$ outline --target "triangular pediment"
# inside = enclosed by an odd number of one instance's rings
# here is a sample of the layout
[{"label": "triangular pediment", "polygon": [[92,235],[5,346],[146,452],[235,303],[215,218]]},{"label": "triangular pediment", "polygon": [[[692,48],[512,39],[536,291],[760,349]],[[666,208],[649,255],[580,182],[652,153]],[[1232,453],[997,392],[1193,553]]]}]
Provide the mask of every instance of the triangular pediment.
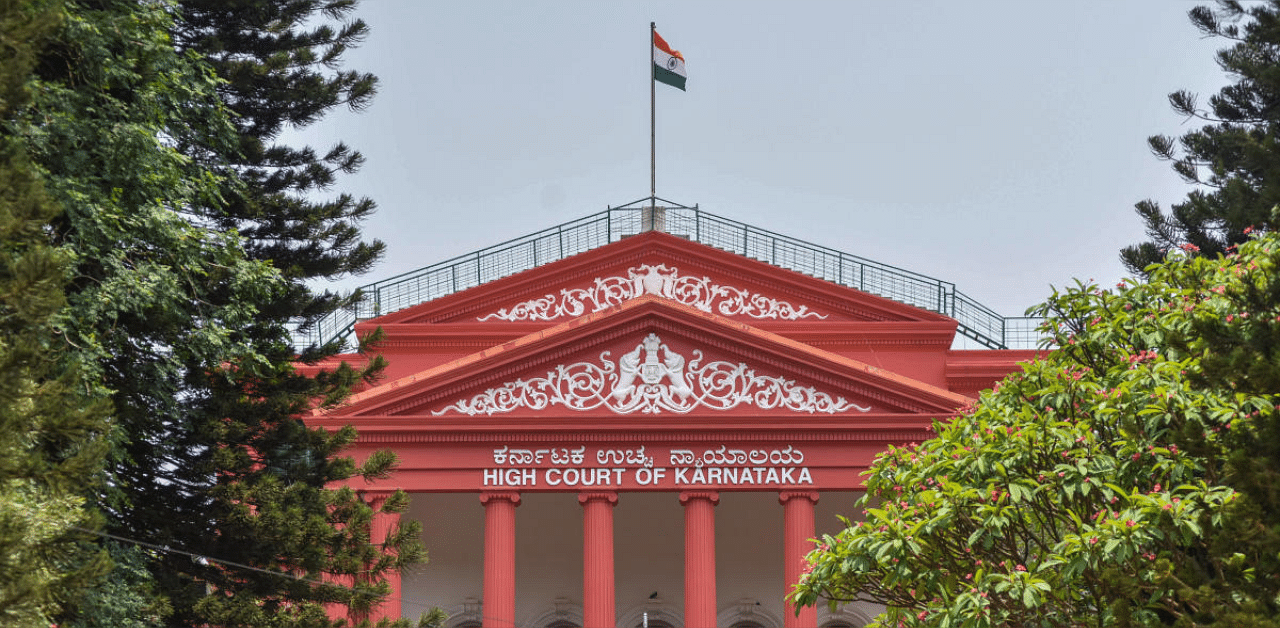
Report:
[{"label": "triangular pediment", "polygon": [[430,324],[524,324],[553,325],[643,296],[656,296],[705,312],[752,324],[791,323],[827,324],[857,322],[950,322],[942,315],[781,268],[654,230],[627,238],[608,245],[362,323],[361,328]]},{"label": "triangular pediment", "polygon": [[423,420],[478,424],[490,419],[521,420],[591,418],[601,420],[667,419],[694,423],[714,417],[734,417],[752,420],[835,421],[900,414],[950,416],[967,398],[761,329],[660,296],[645,294],[537,331],[462,358],[375,386],[355,396],[350,404],[332,414],[343,416],[419,417]]}]

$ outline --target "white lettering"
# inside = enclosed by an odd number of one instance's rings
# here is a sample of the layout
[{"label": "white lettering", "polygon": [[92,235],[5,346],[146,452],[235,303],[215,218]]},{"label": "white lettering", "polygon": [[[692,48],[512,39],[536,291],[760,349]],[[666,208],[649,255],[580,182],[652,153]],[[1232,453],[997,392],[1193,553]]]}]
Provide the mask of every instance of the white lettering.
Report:
[{"label": "white lettering", "polygon": [[[483,487],[520,487],[537,486],[540,474],[547,487],[661,486],[716,485],[729,486],[814,485],[813,471],[803,466],[805,454],[793,445],[784,445],[774,449],[730,449],[728,444],[716,444],[695,454],[694,450],[676,447],[665,451],[651,452],[648,447],[607,447],[567,446],[536,449],[513,448],[509,445],[485,451],[485,459],[491,450],[496,468],[480,468]],[[669,456],[674,472],[668,482],[667,468],[654,467],[655,455]],[[544,460],[556,468],[539,469]]]}]

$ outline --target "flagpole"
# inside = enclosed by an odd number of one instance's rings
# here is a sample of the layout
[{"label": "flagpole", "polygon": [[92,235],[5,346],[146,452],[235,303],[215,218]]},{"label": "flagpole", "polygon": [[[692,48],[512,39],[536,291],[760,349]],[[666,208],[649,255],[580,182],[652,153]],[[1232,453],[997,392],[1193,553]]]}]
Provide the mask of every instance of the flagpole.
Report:
[{"label": "flagpole", "polygon": [[648,59],[648,65],[650,70],[651,88],[651,183],[651,207],[656,207],[656,125],[655,86],[656,82],[654,60],[654,36],[656,32],[656,22],[650,22],[651,30],[649,38],[650,49]]}]

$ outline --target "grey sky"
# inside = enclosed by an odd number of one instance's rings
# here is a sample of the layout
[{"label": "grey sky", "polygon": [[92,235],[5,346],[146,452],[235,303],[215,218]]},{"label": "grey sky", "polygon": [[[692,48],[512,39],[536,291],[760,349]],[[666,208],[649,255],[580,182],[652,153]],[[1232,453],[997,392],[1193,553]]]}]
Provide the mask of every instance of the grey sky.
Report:
[{"label": "grey sky", "polygon": [[738,2],[448,2],[364,0],[358,11],[373,29],[364,46],[347,54],[348,67],[371,71],[381,78],[380,96],[362,114],[336,113],[303,134],[320,148],[342,139],[362,151],[369,160],[360,174],[342,179],[339,189],[373,197],[381,206],[366,233],[389,243],[389,255],[375,271],[340,286],[364,284],[649,196],[649,99],[647,43],[649,21],[688,60],[688,92],[657,85],[658,195],[734,220],[943,279],[1004,315],[1015,315],[1076,277],[1112,284],[1124,275],[1116,252],[1144,236],[1132,205],[1143,197],[1175,202],[1189,189],[1145,148],[1151,133],[1179,134],[1189,126],[1167,107],[1166,93],[1184,87],[1208,96],[1226,81],[1212,55],[1224,42],[1203,39],[1184,16],[1196,3],[1182,0]]}]

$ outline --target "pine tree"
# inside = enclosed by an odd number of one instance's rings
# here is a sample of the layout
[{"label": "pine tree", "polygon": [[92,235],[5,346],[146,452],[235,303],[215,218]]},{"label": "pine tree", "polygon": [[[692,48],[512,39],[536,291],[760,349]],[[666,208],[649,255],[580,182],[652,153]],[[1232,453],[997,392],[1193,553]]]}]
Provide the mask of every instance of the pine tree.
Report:
[{"label": "pine tree", "polygon": [[63,311],[66,258],[50,245],[44,233],[59,210],[45,192],[38,173],[8,126],[30,99],[26,83],[42,42],[56,27],[57,13],[50,4],[0,0],[0,124],[5,125],[0,137],[0,622],[3,626],[45,628],[64,603],[79,596],[109,566],[105,554],[83,546],[86,535],[100,524],[100,517],[85,503],[84,478],[100,477],[106,450],[107,416],[102,398],[87,390],[58,325]]},{"label": "pine tree", "polygon": [[[357,224],[376,209],[373,200],[342,194],[327,200],[317,200],[318,193],[329,190],[339,174],[355,172],[364,162],[362,154],[341,143],[321,153],[309,146],[293,147],[280,141],[284,130],[307,126],[338,106],[362,111],[375,95],[377,79],[372,74],[338,69],[342,54],[368,36],[368,27],[362,20],[349,18],[357,3],[353,0],[297,0],[286,3],[264,0],[180,0],[183,19],[177,26],[174,39],[182,50],[197,53],[208,61],[223,81],[217,91],[234,118],[237,145],[234,153],[222,155],[236,185],[224,190],[224,202],[200,209],[222,229],[239,231],[252,258],[272,261],[291,283],[291,290],[279,297],[267,316],[290,320],[303,331],[334,310],[350,305],[359,296],[311,292],[303,282],[366,272],[383,253],[384,243],[361,241]],[[193,154],[200,154],[199,147],[187,146]],[[307,361],[319,356],[306,353]]]},{"label": "pine tree", "polygon": [[1209,256],[1223,254],[1246,240],[1250,231],[1280,227],[1280,218],[1272,211],[1280,202],[1280,0],[1245,4],[1235,0],[1219,0],[1217,9],[1201,6],[1189,11],[1191,22],[1206,36],[1222,38],[1234,43],[1217,54],[1218,63],[1232,82],[1208,99],[1208,109],[1202,109],[1195,94],[1183,90],[1168,96],[1174,111],[1205,124],[1178,137],[1154,136],[1147,141],[1154,154],[1172,162],[1173,169],[1195,188],[1166,214],[1154,200],[1138,202],[1136,211],[1144,220],[1149,241],[1124,248],[1120,258],[1131,271],[1141,274],[1145,267],[1162,259],[1167,252],[1181,248]]},{"label": "pine tree", "polygon": [[[300,358],[293,352],[291,331],[304,329],[336,309],[349,306],[357,296],[313,292],[308,282],[364,272],[382,255],[383,243],[361,241],[357,224],[375,209],[372,200],[341,194],[331,200],[315,200],[318,192],[330,189],[339,174],[355,171],[364,158],[342,144],[320,154],[312,148],[288,146],[279,140],[285,129],[306,126],[339,105],[361,110],[375,94],[376,79],[371,74],[337,69],[342,53],[368,34],[363,21],[348,19],[356,4],[348,0],[306,0],[284,3],[256,0],[182,0],[182,20],[174,26],[178,48],[202,56],[222,80],[217,91],[235,126],[234,149],[218,156],[226,182],[219,203],[192,207],[221,230],[238,232],[250,259],[269,261],[281,273],[283,289],[259,298],[256,325],[241,330],[263,362],[240,366],[210,384],[208,397],[190,411],[228,431],[217,465],[220,477],[228,479],[223,505],[253,504],[260,514],[237,535],[261,539],[257,545],[234,544],[217,549],[238,561],[269,561],[285,546],[300,558],[299,569],[316,575],[344,573],[362,594],[346,598],[357,612],[374,602],[371,594],[386,591],[378,575],[419,559],[424,554],[417,540],[417,523],[407,522],[389,538],[371,541],[394,552],[372,553],[369,539],[331,534],[331,527],[318,520],[310,527],[279,527],[273,514],[301,507],[309,513],[354,512],[359,500],[350,491],[323,492],[325,485],[352,475],[351,467],[334,464],[335,454],[355,437],[351,431],[333,435],[306,428],[297,418],[316,402],[338,403],[358,381],[376,376],[382,364],[376,360],[361,372],[345,369],[315,377],[300,376],[291,366],[334,354],[337,346],[309,347]],[[387,454],[367,462],[363,474],[383,473],[395,459]],[[383,512],[397,512],[407,506],[407,497],[400,493],[380,506]],[[183,145],[190,154],[203,156],[205,147]]]}]

